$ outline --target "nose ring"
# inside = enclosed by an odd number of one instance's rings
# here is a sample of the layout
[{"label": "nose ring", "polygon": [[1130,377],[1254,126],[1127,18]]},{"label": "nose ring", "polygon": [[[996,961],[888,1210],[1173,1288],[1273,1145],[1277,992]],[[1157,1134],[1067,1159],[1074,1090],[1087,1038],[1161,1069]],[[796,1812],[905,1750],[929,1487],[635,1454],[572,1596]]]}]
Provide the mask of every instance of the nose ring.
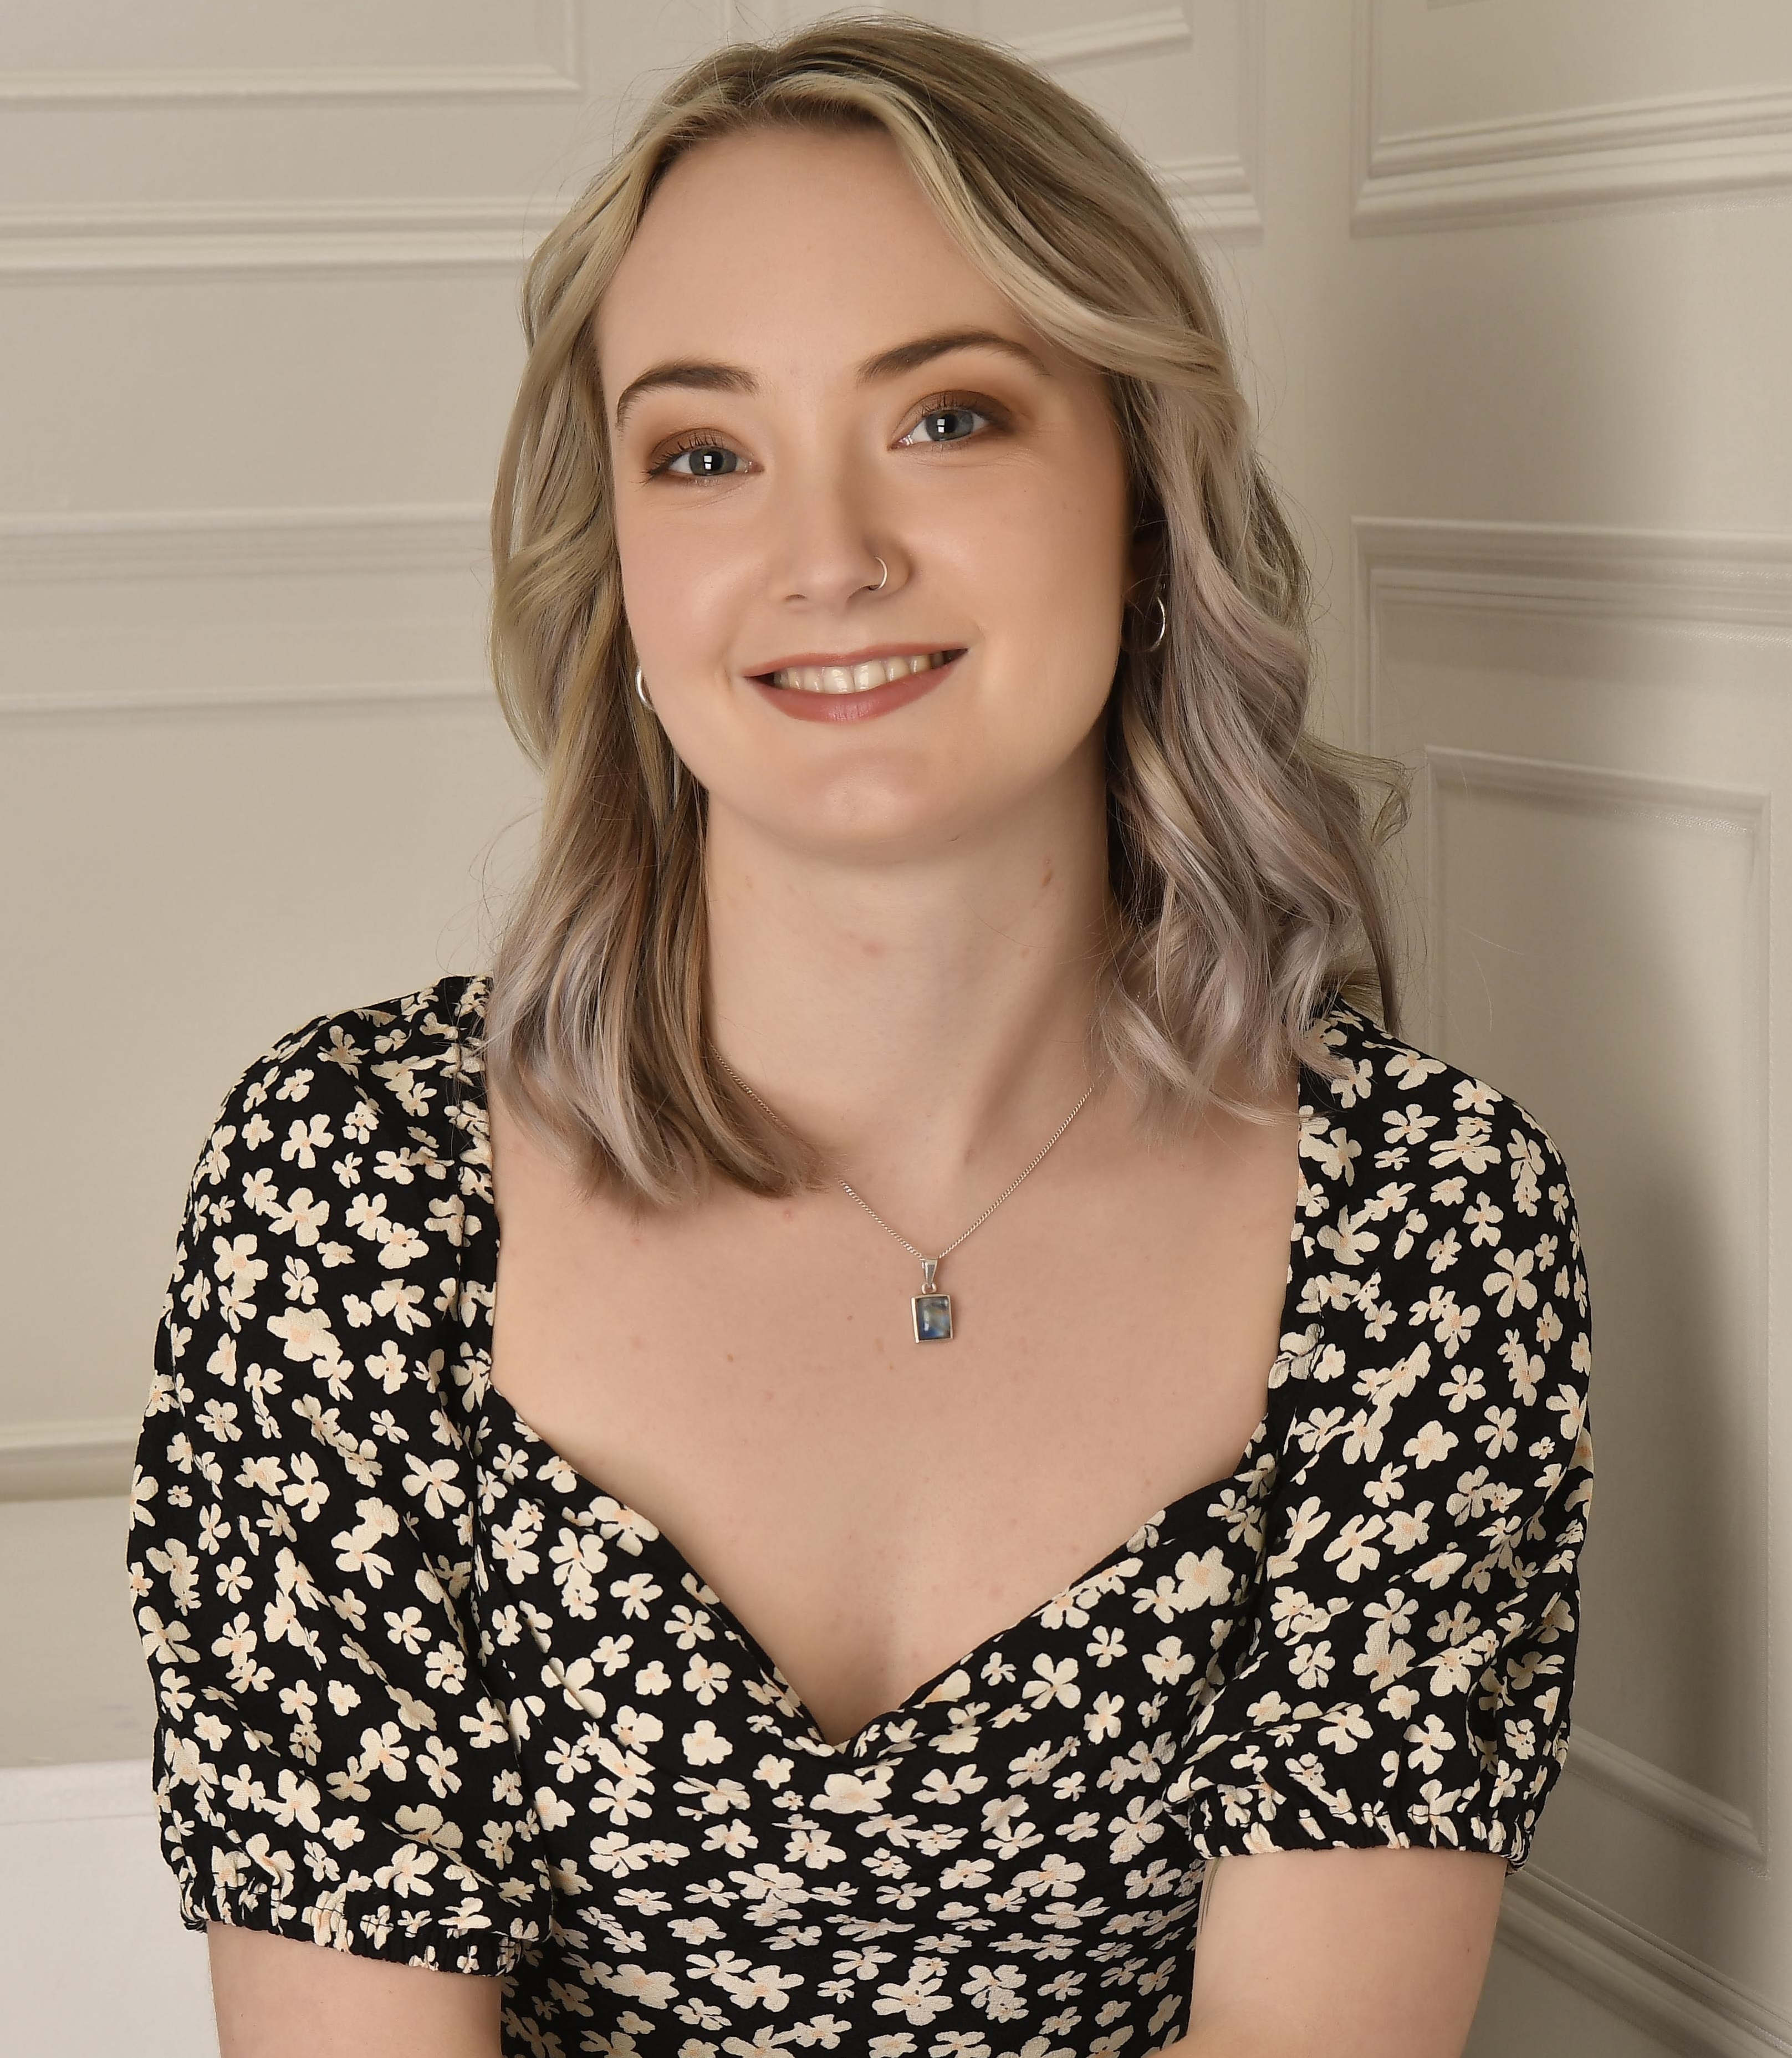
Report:
[{"label": "nose ring", "polygon": [[877,586],[868,590],[874,591],[882,590],[888,580],[888,566],[880,557],[875,560],[880,563],[883,575]]}]

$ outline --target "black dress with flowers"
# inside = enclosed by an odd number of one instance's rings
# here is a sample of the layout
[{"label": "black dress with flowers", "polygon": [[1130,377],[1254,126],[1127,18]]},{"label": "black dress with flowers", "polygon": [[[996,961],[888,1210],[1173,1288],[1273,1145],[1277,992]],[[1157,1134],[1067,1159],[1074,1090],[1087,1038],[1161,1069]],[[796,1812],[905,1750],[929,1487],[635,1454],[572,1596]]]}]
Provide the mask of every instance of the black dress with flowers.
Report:
[{"label": "black dress with flowers", "polygon": [[484,982],[454,978],[400,1000],[308,1023],[249,1070],[227,1102],[196,1171],[137,1454],[129,1575],[159,1706],[153,1772],[165,1849],[189,1926],[232,1923],[369,1957],[501,1976],[506,2052],[747,2058],[783,2046],[896,2058],[1131,2058],[1175,2040],[1186,2020],[1203,1868],[1219,1855],[1330,1846],[1441,1845],[1522,1859],[1566,1746],[1580,1547],[1590,1487],[1587,1299],[1573,1202],[1560,1156],[1524,1108],[1337,1005],[1324,1026],[1345,1077],[1301,1075],[1301,1189],[1268,1408],[1231,1477],[1178,1499],[1065,1589],[839,1744],[829,1744],[768,1657],[663,1534],[534,1436],[487,1379],[497,1243],[480,1063]]}]

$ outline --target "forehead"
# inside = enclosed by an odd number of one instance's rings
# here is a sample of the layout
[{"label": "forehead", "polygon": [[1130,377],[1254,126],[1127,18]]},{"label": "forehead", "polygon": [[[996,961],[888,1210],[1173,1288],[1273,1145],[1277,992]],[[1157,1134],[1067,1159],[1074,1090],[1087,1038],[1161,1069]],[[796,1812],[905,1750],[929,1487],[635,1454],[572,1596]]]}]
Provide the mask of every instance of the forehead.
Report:
[{"label": "forehead", "polygon": [[933,211],[892,140],[880,129],[840,132],[775,129],[713,140],[686,153],[664,176],[605,296],[594,328],[606,391],[614,395],[646,364],[673,356],[717,357],[753,365],[769,378],[803,380],[839,373],[898,336],[964,325],[997,329],[1030,344],[1050,361],[1058,355],[963,252]]}]

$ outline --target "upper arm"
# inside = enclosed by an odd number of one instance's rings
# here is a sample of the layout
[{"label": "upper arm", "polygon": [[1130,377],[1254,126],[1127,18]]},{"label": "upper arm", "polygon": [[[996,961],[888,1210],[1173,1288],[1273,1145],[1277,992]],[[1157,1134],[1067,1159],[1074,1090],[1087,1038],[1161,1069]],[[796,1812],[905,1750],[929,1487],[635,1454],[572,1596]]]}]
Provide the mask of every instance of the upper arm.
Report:
[{"label": "upper arm", "polygon": [[1190,2050],[1243,2058],[1458,2058],[1472,2020],[1495,1930],[1506,1864],[1495,1854],[1446,1849],[1385,1848],[1267,1853],[1218,1861],[1201,1921],[1190,2028]]},{"label": "upper arm", "polygon": [[1263,1571],[1230,1663],[1198,1713],[1172,1798],[1186,1804],[1195,1850],[1215,1865],[1198,1945],[1190,2050],[1247,2058],[1373,2051],[1396,2058],[1454,2058],[1472,2021],[1508,1867],[1523,1864],[1566,1747],[1591,1462],[1585,1413],[1590,1359],[1587,1291],[1573,1199],[1560,1153],[1526,1112],[1476,1080],[1382,1039],[1364,1039],[1365,1060],[1334,1105],[1315,1110],[1303,1146],[1311,1157],[1315,1281],[1309,1328],[1283,1340],[1290,1425],[1262,1528]]},{"label": "upper arm", "polygon": [[[443,1993],[429,1978],[503,1973],[546,1931],[550,1889],[515,1747],[510,1707],[488,1687],[475,1582],[478,1485],[459,1385],[446,1369],[460,1352],[455,1142],[423,1095],[431,1043],[420,1029],[383,1013],[320,1055],[323,1028],[302,1032],[250,1071],[228,1100],[194,1176],[137,1449],[128,1573],[157,1698],[153,1773],[162,1842],[189,1929],[212,1928],[221,2000],[236,1996],[240,2050],[278,2050],[284,2018],[259,2007],[276,1968],[331,1995],[408,1971],[417,1981],[364,1990]],[[409,1065],[403,1099],[372,1060]]]},{"label": "upper arm", "polygon": [[[1591,1460],[1585,1413],[1590,1361],[1586,1293],[1572,1197],[1559,1154],[1526,1114],[1462,1075],[1418,1082],[1390,1112],[1370,1099],[1313,1146],[1337,1189],[1316,1238],[1334,1258],[1308,1329],[1283,1341],[1289,1424],[1263,1524],[1262,1579],[1238,1626],[1242,1648],[1198,1714],[1175,1795],[1189,1802],[1194,1847],[1206,1859],[1325,1847],[1421,1846],[1494,1853],[1521,1865],[1566,1750]],[[1370,1152],[1391,1114],[1422,1141]],[[1377,1190],[1352,1166],[1371,1159]]]},{"label": "upper arm", "polygon": [[212,1922],[209,1927],[210,1967],[221,2058],[496,2058],[500,2048],[499,1981],[495,1978],[382,1961],[264,1932]]}]

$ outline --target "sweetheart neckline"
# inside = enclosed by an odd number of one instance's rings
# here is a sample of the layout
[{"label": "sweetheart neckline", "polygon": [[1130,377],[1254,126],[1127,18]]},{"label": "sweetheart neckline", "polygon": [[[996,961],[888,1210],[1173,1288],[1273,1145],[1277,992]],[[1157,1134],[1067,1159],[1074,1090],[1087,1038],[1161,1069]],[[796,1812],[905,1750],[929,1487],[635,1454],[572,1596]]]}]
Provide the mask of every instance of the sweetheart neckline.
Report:
[{"label": "sweetheart neckline", "polygon": [[[1022,1632],[1061,1599],[1096,1578],[1125,1555],[1142,1531],[1154,1528],[1160,1539],[1194,1501],[1232,1486],[1253,1486],[1261,1480],[1260,1445],[1273,1430],[1285,1337],[1290,1334],[1301,1281],[1293,1255],[1301,1246],[1308,1187],[1301,1147],[1304,1114],[1325,1102],[1324,1083],[1302,1059],[1297,1062],[1296,1102],[1297,1188],[1287,1242],[1287,1274],[1277,1323],[1277,1351],[1267,1372],[1265,1408],[1234,1470],[1175,1497],[1136,1524],[1128,1535],[1081,1574],[922,1682],[893,1707],[874,1715],[837,1743],[828,1741],[816,1716],[765,1647],[662,1527],[582,1471],[525,1419],[491,1378],[490,1341],[495,1333],[498,1258],[502,1240],[493,1180],[483,1211],[491,1234],[483,1271],[486,1292],[477,1298],[487,1341],[484,1378],[477,1405],[482,1444],[491,1401],[495,1398],[523,1442],[538,1446],[547,1464],[562,1468],[587,1498],[609,1500],[634,1528],[645,1529],[678,1571],[681,1587],[691,1581],[725,1629],[753,1663],[785,1711],[802,1722],[805,1747],[846,1761],[856,1760],[872,1733],[928,1704],[930,1695],[956,1672],[985,1659],[991,1647]],[[453,1093],[460,1126],[485,1142],[487,1172],[491,1172],[490,1112],[483,1067],[484,989],[478,979],[470,981],[454,1014]],[[456,1247],[457,1284],[463,1289],[472,1236],[462,1235]],[[479,1061],[471,1068],[459,1060],[471,1045]],[[479,1027],[470,1035],[465,1021],[471,1013]]]},{"label": "sweetheart neckline", "polygon": [[[580,1469],[529,1424],[487,1373],[479,1407],[479,1435],[475,1446],[475,1460],[485,1466],[484,1433],[493,1428],[490,1404],[495,1399],[522,1445],[534,1444],[543,1455],[530,1472],[533,1483],[553,1484],[567,1501],[606,1501],[642,1539],[644,1551],[656,1547],[677,1571],[679,1585],[713,1613],[753,1662],[788,1713],[801,1721],[809,1734],[805,1743],[818,1754],[857,1759],[873,1733],[928,1704],[938,1688],[959,1671],[971,1671],[985,1661],[993,1648],[1024,1631],[1052,1607],[1100,1578],[1131,1551],[1160,1547],[1166,1539],[1182,1540],[1194,1502],[1236,1486],[1257,1499],[1266,1495],[1273,1476],[1266,1477],[1261,1449],[1274,1427],[1275,1396],[1283,1382],[1275,1377],[1286,1355],[1280,1351],[1270,1370],[1265,1412],[1252,1432],[1235,1469],[1173,1498],[1144,1518],[1092,1564],[1014,1620],[996,1629],[920,1683],[892,1708],[880,1711],[837,1743],[827,1739],[817,1718],[769,1651],[662,1527]],[[569,1489],[543,1477],[558,1468],[574,1482]],[[1226,1516],[1210,1508],[1202,1515],[1224,1528]],[[1157,1532],[1151,1544],[1137,1543],[1147,1528]]]}]

